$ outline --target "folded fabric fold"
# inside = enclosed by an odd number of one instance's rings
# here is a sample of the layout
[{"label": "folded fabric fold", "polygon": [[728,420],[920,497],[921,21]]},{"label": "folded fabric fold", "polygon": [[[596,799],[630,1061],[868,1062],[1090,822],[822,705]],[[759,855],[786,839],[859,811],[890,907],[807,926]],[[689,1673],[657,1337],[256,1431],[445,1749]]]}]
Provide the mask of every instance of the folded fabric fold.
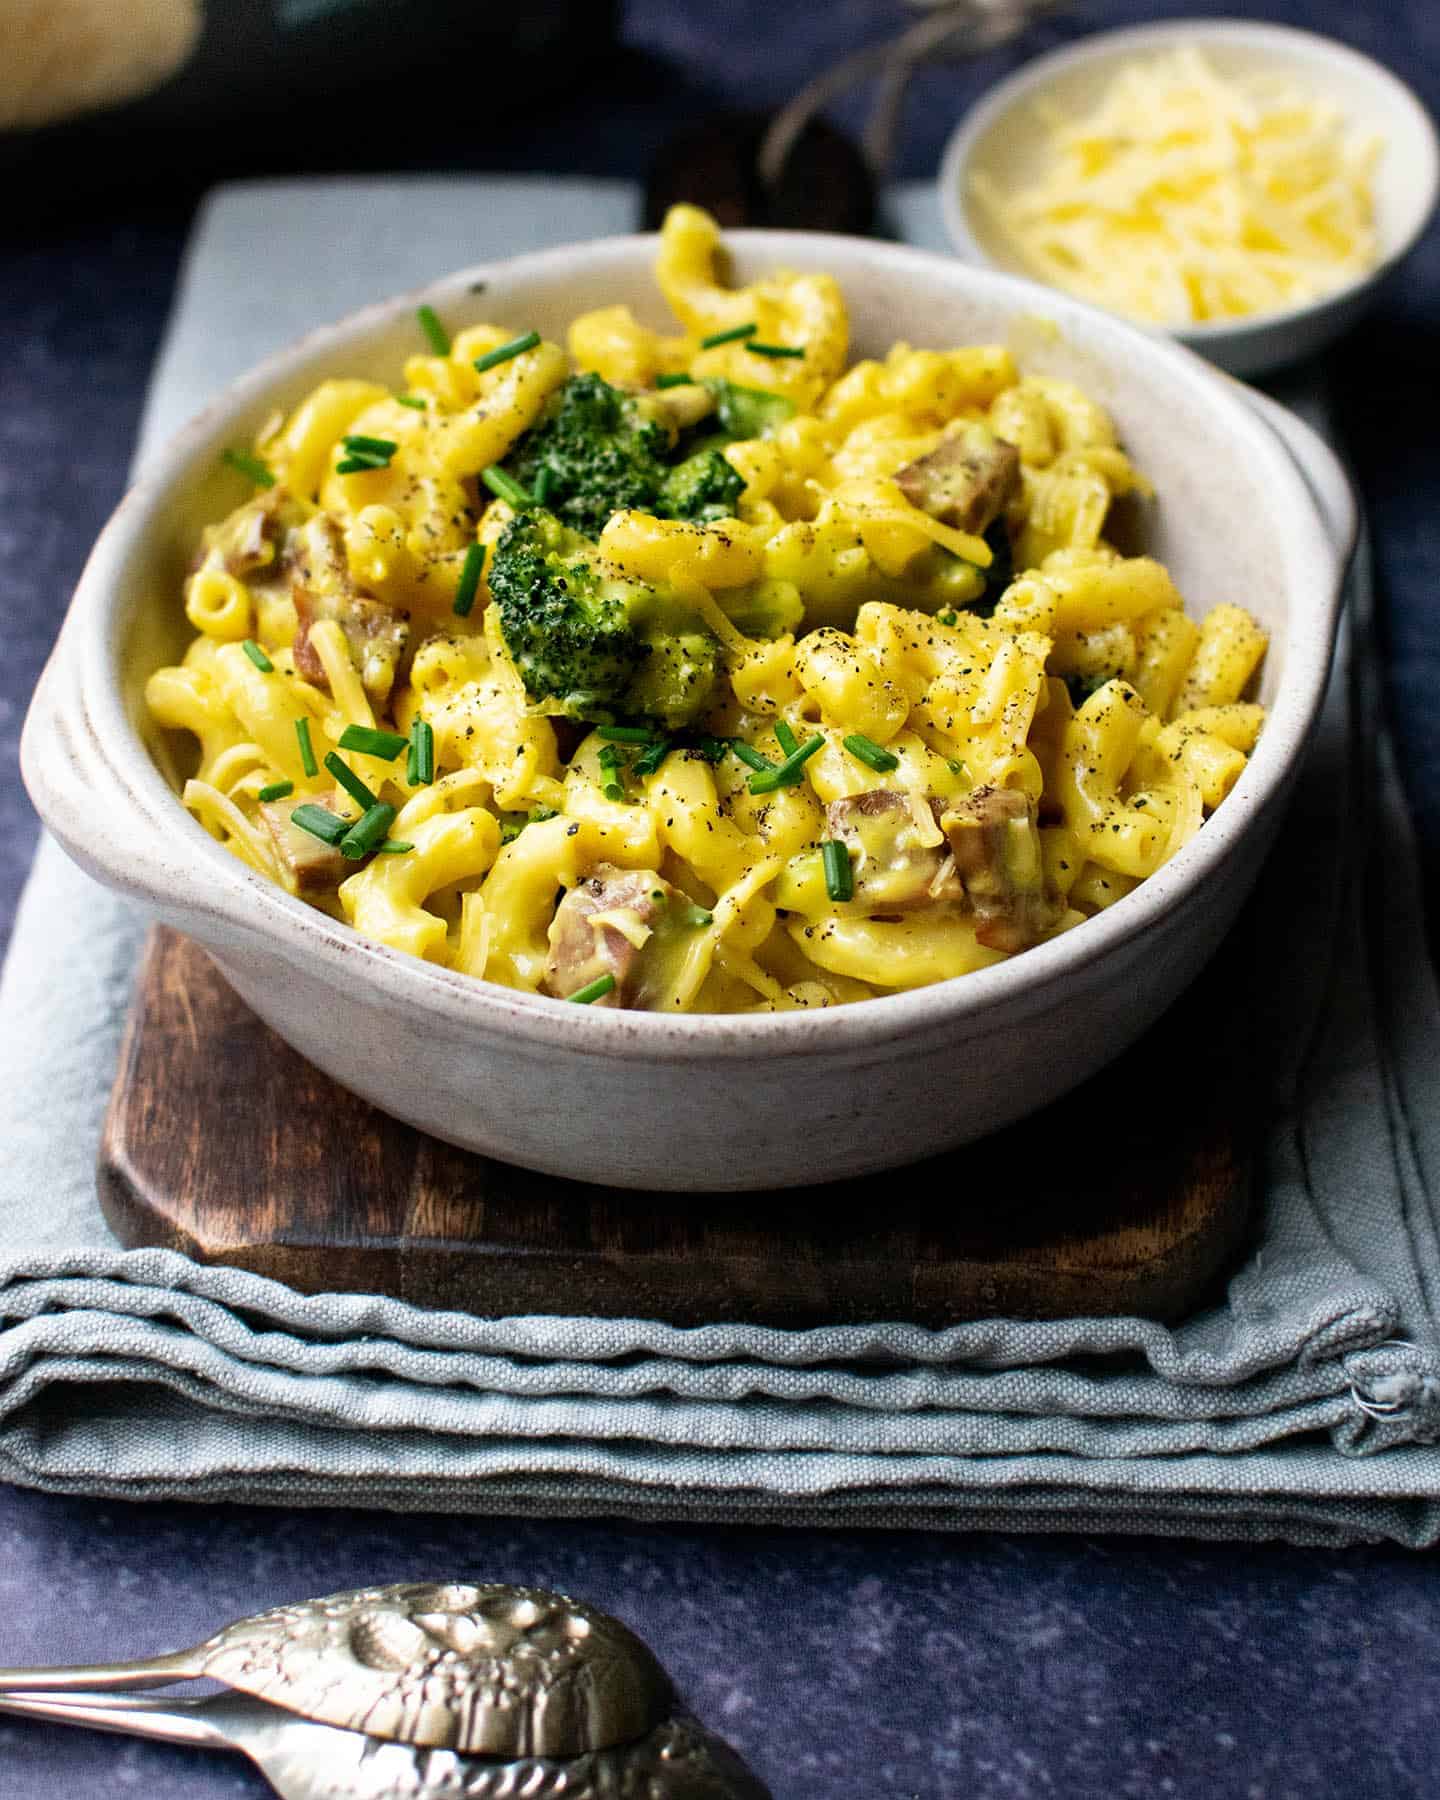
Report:
[{"label": "folded fabric fold", "polygon": [[[931,1332],[900,1320],[789,1333],[724,1322],[686,1330],[649,1321],[546,1317],[477,1318],[354,1293],[308,1297],[235,1269],[204,1268],[166,1251],[119,1252],[101,1221],[92,1183],[96,1138],[143,924],[42,843],[0,990],[0,1126],[9,1156],[0,1180],[0,1476],[72,1493],[809,1523],[1153,1531],[1326,1542],[1385,1537],[1419,1545],[1440,1537],[1440,1238],[1434,1198],[1440,1152],[1440,1008],[1424,947],[1413,845],[1377,702],[1368,579],[1362,564],[1320,736],[1248,921],[1264,948],[1264,989],[1236,995],[1236,1027],[1260,1038],[1275,1087],[1263,1158],[1257,1247],[1216,1306],[1172,1328],[1141,1319],[988,1320]],[[611,184],[551,183],[538,211],[530,183],[377,182],[232,189],[207,209],[152,391],[146,441],[167,433],[224,378],[309,322],[462,261],[546,235],[558,241],[623,224],[634,197]],[[262,318],[243,308],[226,273],[262,237],[280,305]],[[302,250],[319,221],[340,255],[309,268]],[[897,213],[923,240],[924,210],[902,193]]]}]

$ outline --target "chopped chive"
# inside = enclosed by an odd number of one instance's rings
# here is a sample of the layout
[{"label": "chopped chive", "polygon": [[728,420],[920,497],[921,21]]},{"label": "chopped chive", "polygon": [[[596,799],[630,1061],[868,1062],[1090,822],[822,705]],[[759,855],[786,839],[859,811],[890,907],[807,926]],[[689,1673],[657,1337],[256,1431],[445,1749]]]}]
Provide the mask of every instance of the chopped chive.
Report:
[{"label": "chopped chive", "polygon": [[821,848],[827,894],[831,900],[838,903],[853,899],[853,870],[848,848],[840,841],[828,840],[821,843]]},{"label": "chopped chive", "polygon": [[388,803],[376,802],[349,828],[339,844],[340,853],[348,860],[358,860],[373,851],[385,839],[396,816],[396,808]]},{"label": "chopped chive", "polygon": [[713,923],[713,913],[691,901],[685,900],[676,909],[683,924],[690,928],[700,928]]},{"label": "chopped chive", "polygon": [[799,747],[799,742],[787,721],[778,719],[775,726],[775,735],[785,756],[793,755]]},{"label": "chopped chive", "polygon": [[618,782],[612,780],[605,784],[602,791],[605,797],[612,802],[623,802],[626,796],[623,786]]},{"label": "chopped chive", "polygon": [[343,437],[341,441],[347,449],[353,452],[366,452],[389,459],[398,448],[397,441],[360,434],[351,434]]},{"label": "chopped chive", "polygon": [[711,765],[717,765],[731,747],[728,740],[708,734],[697,738],[694,745],[694,752]]},{"label": "chopped chive", "polygon": [[274,673],[274,666],[272,661],[255,641],[247,638],[242,642],[242,648],[247,657],[257,669],[263,673]]},{"label": "chopped chive", "polygon": [[482,471],[480,479],[491,492],[517,509],[527,509],[535,504],[534,496],[516,480],[496,465],[491,465]]},{"label": "chopped chive", "polygon": [[751,353],[760,355],[773,359],[791,358],[799,359],[805,356],[804,348],[755,342],[751,340],[746,347]]},{"label": "chopped chive", "polygon": [[555,472],[548,464],[541,467],[536,478],[534,490],[536,504],[541,507],[547,507],[555,482]]},{"label": "chopped chive", "polygon": [[602,741],[648,745],[656,740],[656,733],[648,727],[636,727],[620,725],[601,725],[596,728],[596,734]]},{"label": "chopped chive", "polygon": [[391,762],[407,747],[408,739],[403,735],[390,731],[351,724],[346,726],[339,740],[339,749],[350,750]]},{"label": "chopped chive", "polygon": [[947,609],[935,614],[938,623],[953,627],[958,623],[958,613],[952,609]]},{"label": "chopped chive", "polygon": [[375,847],[378,854],[397,855],[413,851],[414,843],[410,841],[394,840],[388,838]]},{"label": "chopped chive", "polygon": [[269,488],[275,485],[276,477],[263,460],[247,452],[228,448],[221,454],[221,461],[262,488]]},{"label": "chopped chive", "polygon": [[963,773],[963,765],[958,759],[947,759],[946,765],[951,774],[960,775]]},{"label": "chopped chive", "polygon": [[822,734],[817,734],[791,754],[777,768],[751,776],[749,790],[752,794],[769,793],[781,787],[797,784],[801,776],[805,762],[824,746],[825,740]]},{"label": "chopped chive", "polygon": [[540,334],[533,329],[498,346],[474,360],[473,366],[477,372],[484,372],[538,346],[541,341]]},{"label": "chopped chive", "polygon": [[346,475],[362,472],[375,472],[389,467],[388,460],[383,460],[373,456],[348,456],[335,465],[335,473]]},{"label": "chopped chive", "polygon": [[294,783],[287,779],[281,779],[261,787],[258,792],[258,798],[260,802],[265,803],[285,798],[294,792]]},{"label": "chopped chive", "polygon": [[873,770],[883,773],[891,771],[899,766],[899,758],[862,734],[849,734],[842,740],[845,748],[855,757]]},{"label": "chopped chive", "polygon": [[409,755],[407,766],[407,779],[410,786],[427,785],[434,781],[434,736],[433,729],[429,722],[417,716],[412,724]]},{"label": "chopped chive", "polygon": [[672,748],[667,740],[660,740],[643,749],[635,760],[633,767],[636,774],[640,776],[647,776],[656,773]]},{"label": "chopped chive", "polygon": [[442,357],[450,355],[451,340],[433,308],[427,304],[422,304],[417,310],[416,317],[421,329],[435,354]]},{"label": "chopped chive", "polygon": [[476,541],[467,548],[452,609],[455,614],[461,617],[469,616],[476,598],[485,558],[485,547]]},{"label": "chopped chive", "polygon": [[303,771],[307,777],[314,777],[319,773],[310,735],[310,722],[308,718],[300,718],[295,721],[295,729],[298,740]]},{"label": "chopped chive", "polygon": [[704,350],[753,337],[758,330],[758,323],[751,322],[746,324],[711,334],[700,340],[700,348]]},{"label": "chopped chive", "polygon": [[414,410],[428,410],[428,401],[422,396],[411,394],[400,394],[395,396],[397,403]]},{"label": "chopped chive", "polygon": [[611,993],[617,985],[615,974],[607,972],[594,980],[578,989],[568,996],[569,1001],[579,1004],[589,1004]]},{"label": "chopped chive", "polygon": [[607,743],[600,749],[597,759],[599,765],[602,769],[613,770],[621,766],[623,753],[618,745]]},{"label": "chopped chive", "polygon": [[290,815],[292,824],[334,848],[349,832],[350,823],[317,804],[302,804],[294,809]]},{"label": "chopped chive", "polygon": [[738,758],[752,769],[761,772],[768,772],[775,769],[775,764],[742,740],[731,740],[730,747]]},{"label": "chopped chive", "polygon": [[692,385],[693,379],[687,372],[659,374],[655,379],[654,386],[658,391],[683,385]]},{"label": "chopped chive", "polygon": [[330,751],[324,757],[324,766],[333,776],[339,785],[364,809],[372,809],[379,803],[378,798],[358,775],[354,773],[336,752]]}]

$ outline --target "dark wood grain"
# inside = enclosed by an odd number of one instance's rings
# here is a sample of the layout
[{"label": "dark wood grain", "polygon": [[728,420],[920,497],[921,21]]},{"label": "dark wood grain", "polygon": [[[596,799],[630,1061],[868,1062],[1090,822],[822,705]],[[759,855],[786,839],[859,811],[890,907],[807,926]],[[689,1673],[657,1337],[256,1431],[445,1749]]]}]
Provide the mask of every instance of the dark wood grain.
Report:
[{"label": "dark wood grain", "polygon": [[1147,1039],[1076,1093],[1036,1117],[978,1144],[900,1171],[827,1187],[765,1195],[652,1195],[569,1183],[472,1156],[419,1134],[336,1086],[259,1023],[192,943],[157,929],[147,947],[104,1136],[99,1181],[106,1217],[126,1245],[166,1245],[208,1262],[241,1266],[307,1291],[372,1290],[423,1305],[491,1313],[541,1312],[660,1317],[681,1324],[740,1319],[786,1326],[893,1318],[933,1325],[986,1316],[1182,1315],[1207,1294],[1239,1249],[1248,1228],[1251,1140],[1245,1078],[1216,1015],[1233,991],[1228,981],[1203,980]]}]

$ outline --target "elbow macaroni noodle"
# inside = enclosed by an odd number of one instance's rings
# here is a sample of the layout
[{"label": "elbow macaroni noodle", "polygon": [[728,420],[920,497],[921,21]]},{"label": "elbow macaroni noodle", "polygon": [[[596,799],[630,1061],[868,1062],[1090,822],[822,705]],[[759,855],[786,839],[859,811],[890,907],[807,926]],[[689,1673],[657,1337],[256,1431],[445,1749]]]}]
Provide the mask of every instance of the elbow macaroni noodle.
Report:
[{"label": "elbow macaroni noodle", "polygon": [[[717,279],[718,230],[703,212],[675,208],[662,234],[657,277],[682,329],[663,337],[613,305],[574,320],[566,349],[544,341],[484,371],[472,365],[513,332],[483,324],[457,334],[449,355],[415,354],[404,367],[408,404],[377,382],[329,379],[255,444],[276,482],[209,531],[183,603],[196,635],[179,664],[155,671],[146,694],[153,718],[196,742],[184,802],[205,828],[254,868],[381,943],[514,989],[554,991],[561,899],[596,893],[584,943],[618,970],[650,959],[639,999],[621,982],[600,1002],[676,1010],[771,1010],[839,1004],[964,974],[1072,927],[1121,898],[1177,852],[1235,785],[1264,720],[1247,695],[1267,641],[1258,622],[1229,602],[1193,621],[1164,566],[1117,551],[1103,536],[1112,500],[1150,489],[1119,448],[1110,419],[1078,386],[1025,374],[1002,346],[891,350],[849,366],[845,301],[830,276],[774,272],[737,291]],[[732,518],[701,526],[617,510],[600,533],[600,554],[626,576],[681,592],[720,643],[722,679],[700,730],[635,770],[594,730],[535,710],[506,652],[483,572],[470,613],[453,611],[470,545],[493,547],[512,511],[475,478],[509,452],[576,368],[637,391],[666,375],[716,376],[787,397],[793,417],[724,453],[745,484]],[[978,423],[1018,453],[1018,477],[988,538],[917,505],[905,472]],[[306,801],[353,822],[363,810],[325,766],[336,753],[395,814],[388,837],[409,848],[345,863],[284,816]],[[434,730],[435,780],[412,786],[404,763],[338,747],[350,725],[408,733],[418,718]],[[818,736],[797,781],[756,794],[735,742],[773,763]],[[338,472],[347,433],[394,442],[388,466]],[[803,346],[803,357],[764,359],[743,338],[702,349],[701,339],[754,322],[757,341]],[[986,587],[1001,531],[1009,538],[1014,578]],[[386,661],[384,632],[400,619],[406,643]],[[309,774],[296,723],[308,722],[316,772]],[[850,893],[831,879],[837,854],[850,867]]]}]

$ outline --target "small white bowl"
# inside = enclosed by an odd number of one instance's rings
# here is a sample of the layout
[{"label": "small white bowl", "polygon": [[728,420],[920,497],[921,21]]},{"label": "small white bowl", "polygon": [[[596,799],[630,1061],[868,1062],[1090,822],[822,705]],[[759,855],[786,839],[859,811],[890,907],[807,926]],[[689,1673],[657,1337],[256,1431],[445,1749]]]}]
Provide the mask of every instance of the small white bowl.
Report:
[{"label": "small white bowl", "polygon": [[[514,1163],[582,1180],[680,1190],[781,1187],[887,1168],[974,1139],[1054,1099],[1131,1044],[1198,972],[1239,910],[1273,836],[1325,687],[1356,511],[1337,462],[1312,432],[1179,350],[1081,302],[943,257],[877,241],[742,230],[727,239],[740,283],[776,266],[834,272],[847,292],[854,356],[881,354],[897,336],[930,347],[1022,337],[1030,370],[1077,380],[1114,414],[1122,439],[1159,490],[1145,533],[1198,613],[1238,594],[1273,634],[1260,692],[1270,716],[1244,774],[1214,818],[1156,875],[1094,920],[1025,954],[963,978],[834,1010],[749,1016],[664,1014],[585,1008],[471,979],[376,943],[289,895],[226,853],[185,810],[152,756],[142,695],[150,671],[179,653],[187,636],[181,586],[201,528],[244,498],[245,484],[218,461],[224,446],[246,441],[276,406],[291,407],[321,377],[343,371],[393,381],[415,343],[414,306],[428,300],[455,329],[484,317],[560,339],[577,311],[620,302],[661,326],[651,236],[605,240],[472,269],[319,330],[239,381],[151,462],[96,544],[29,712],[21,751],[25,779],[41,816],[80,865],[205,946],[242,998],[299,1051],[347,1087],[431,1134]],[[1035,331],[1038,300],[1055,328]]]},{"label": "small white bowl", "polygon": [[1373,177],[1380,258],[1373,269],[1313,303],[1241,319],[1176,328],[1169,334],[1235,376],[1257,375],[1313,354],[1354,324],[1371,303],[1379,286],[1417,241],[1433,212],[1440,189],[1440,146],[1433,121],[1414,93],[1384,66],[1331,39],[1292,28],[1233,19],[1191,19],[1100,33],[1028,63],[970,110],[947,142],[939,174],[940,206],[948,233],[959,255],[971,262],[1033,277],[1015,245],[972,195],[972,177],[983,172],[1001,192],[1028,185],[1039,175],[1047,153],[1031,109],[1041,96],[1073,114],[1091,110],[1123,62],[1188,46],[1200,47],[1222,76],[1282,72],[1340,107],[1358,132],[1379,138],[1384,146]]}]

